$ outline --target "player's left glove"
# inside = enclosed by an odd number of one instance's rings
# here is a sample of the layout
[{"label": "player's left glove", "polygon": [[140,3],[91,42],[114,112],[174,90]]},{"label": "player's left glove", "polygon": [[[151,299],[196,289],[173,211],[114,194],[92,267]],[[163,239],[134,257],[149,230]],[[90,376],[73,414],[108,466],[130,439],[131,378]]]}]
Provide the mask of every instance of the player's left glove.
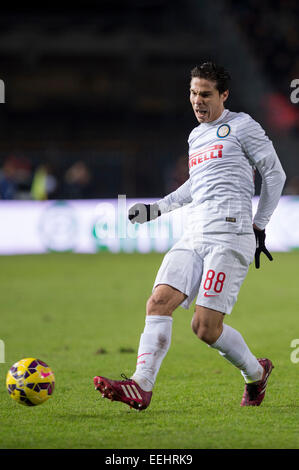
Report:
[{"label": "player's left glove", "polygon": [[134,222],[142,223],[150,221],[155,219],[161,215],[161,212],[158,205],[156,203],[152,204],[149,204],[137,203],[129,209],[128,217],[132,224],[136,223]]},{"label": "player's left glove", "polygon": [[255,266],[258,270],[260,266],[260,254],[263,253],[267,256],[270,261],[274,260],[273,259],[272,255],[270,253],[267,249],[265,245],[265,236],[266,238],[265,230],[259,230],[255,228],[254,227],[254,232],[256,240],[255,262]]}]

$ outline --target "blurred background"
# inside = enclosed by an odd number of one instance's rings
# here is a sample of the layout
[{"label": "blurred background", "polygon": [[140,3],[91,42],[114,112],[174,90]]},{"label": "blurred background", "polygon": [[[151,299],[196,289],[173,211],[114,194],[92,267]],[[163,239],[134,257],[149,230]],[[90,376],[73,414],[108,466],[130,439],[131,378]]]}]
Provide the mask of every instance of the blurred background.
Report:
[{"label": "blurred background", "polygon": [[0,105],[0,199],[19,199],[24,200],[114,198],[125,193],[129,198],[162,197],[182,184],[187,178],[187,139],[190,131],[197,125],[189,101],[190,70],[202,61],[212,60],[227,67],[233,78],[230,97],[227,106],[230,110],[247,112],[263,125],[274,144],[287,175],[284,194],[299,194],[299,104],[293,104],[290,99],[292,79],[299,78],[299,37],[298,30],[299,4],[294,0],[218,0],[211,2],[207,0],[102,0],[97,2],[77,1],[71,7],[61,1],[57,7],[1,7],[0,28],[0,77],[5,85],[5,104]]},{"label": "blurred background", "polygon": [[[0,449],[89,448],[104,449],[220,449],[299,448],[298,366],[292,363],[298,339],[299,191],[299,105],[291,102],[291,82],[299,76],[299,0],[115,0],[42,2],[30,7],[27,0],[21,8],[13,1],[0,2],[0,85],[5,84],[5,104],[0,103],[0,282],[1,313],[0,339]],[[284,194],[267,228],[267,247],[273,255],[273,264],[263,255],[259,272],[252,265],[230,322],[246,336],[259,358],[269,354],[278,368],[265,408],[259,412],[258,422],[250,412],[245,417],[238,404],[241,383],[239,374],[198,343],[190,328],[193,307],[175,318],[172,347],[160,373],[153,413],[134,417],[103,402],[92,386],[92,376],[99,374],[115,378],[134,371],[140,333],[144,327],[145,300],[149,297],[162,256],[181,235],[185,227],[183,207],[146,224],[130,224],[125,208],[138,201],[152,202],[174,190],[188,178],[188,135],[197,124],[189,100],[190,71],[196,65],[211,60],[225,66],[233,77],[227,108],[248,113],[263,126],[274,144],[287,176]],[[52,366],[58,381],[54,400],[36,410],[15,409],[4,388],[7,368],[23,357],[38,357]],[[1,356],[1,343],[5,348],[5,364]],[[253,206],[256,210],[258,197],[254,197]],[[257,177],[257,196],[261,183]]]}]

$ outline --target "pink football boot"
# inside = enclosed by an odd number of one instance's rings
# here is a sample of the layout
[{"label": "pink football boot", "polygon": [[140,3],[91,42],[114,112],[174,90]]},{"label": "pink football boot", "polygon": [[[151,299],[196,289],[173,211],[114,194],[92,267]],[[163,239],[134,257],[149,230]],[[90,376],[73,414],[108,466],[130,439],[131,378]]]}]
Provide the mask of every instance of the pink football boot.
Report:
[{"label": "pink football boot", "polygon": [[107,398],[113,401],[119,401],[125,403],[131,407],[141,411],[145,409],[149,406],[152,396],[152,392],[147,392],[141,389],[139,385],[134,381],[122,375],[124,378],[124,380],[119,381],[106,378],[101,376],[97,376],[93,379],[96,391],[97,390],[101,393],[103,398]]},{"label": "pink football boot", "polygon": [[272,363],[269,359],[257,359],[262,366],[264,370],[263,378],[259,381],[245,384],[245,389],[240,406],[259,406],[262,402],[264,398],[268,379],[274,367]]}]

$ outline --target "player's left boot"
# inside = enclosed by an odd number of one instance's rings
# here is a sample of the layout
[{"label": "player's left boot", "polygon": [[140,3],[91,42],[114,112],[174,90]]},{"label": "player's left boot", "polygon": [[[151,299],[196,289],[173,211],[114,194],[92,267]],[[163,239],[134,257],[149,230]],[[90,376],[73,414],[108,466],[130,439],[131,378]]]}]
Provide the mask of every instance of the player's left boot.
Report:
[{"label": "player's left boot", "polygon": [[147,392],[141,389],[139,385],[134,381],[124,376],[124,380],[118,381],[109,379],[101,376],[97,376],[93,378],[95,389],[101,393],[103,398],[107,398],[113,401],[119,401],[125,403],[131,407],[141,411],[149,406],[152,396],[152,392]]},{"label": "player's left boot", "polygon": [[251,383],[245,384],[245,389],[240,406],[259,406],[262,402],[264,398],[267,384],[269,377],[271,372],[274,367],[272,363],[269,359],[258,359],[259,363],[260,363],[264,370],[263,378],[259,381]]}]

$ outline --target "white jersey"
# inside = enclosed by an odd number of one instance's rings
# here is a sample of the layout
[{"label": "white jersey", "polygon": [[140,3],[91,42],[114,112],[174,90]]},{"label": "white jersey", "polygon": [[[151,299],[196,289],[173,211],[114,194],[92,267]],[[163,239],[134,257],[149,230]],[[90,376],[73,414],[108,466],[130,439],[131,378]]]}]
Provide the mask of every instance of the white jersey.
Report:
[{"label": "white jersey", "polygon": [[[158,202],[162,214],[190,202],[189,208],[189,230],[193,233],[223,232],[234,233],[252,233],[252,225],[253,221],[261,230],[265,227],[278,203],[285,180],[285,175],[273,146],[271,142],[260,125],[247,114],[232,112],[226,109],[217,120],[206,123],[202,123],[192,130],[188,139],[189,147],[189,179],[181,187]],[[252,221],[252,198],[254,194],[254,180],[255,166],[262,175],[262,187],[260,200],[256,216]]]}]

